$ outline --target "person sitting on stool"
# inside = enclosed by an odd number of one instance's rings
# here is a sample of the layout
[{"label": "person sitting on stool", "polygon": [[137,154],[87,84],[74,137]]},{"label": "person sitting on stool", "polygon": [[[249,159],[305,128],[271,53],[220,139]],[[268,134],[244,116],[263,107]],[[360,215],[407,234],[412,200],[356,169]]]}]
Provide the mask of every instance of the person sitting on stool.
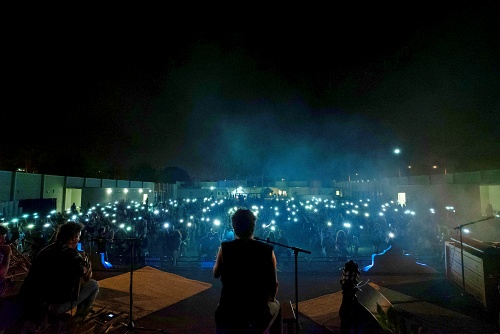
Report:
[{"label": "person sitting on stool", "polygon": [[62,315],[76,307],[76,311],[73,318],[73,323],[81,323],[90,312],[99,289],[97,281],[91,278],[92,274],[91,264],[77,248],[83,228],[83,224],[72,222],[67,222],[59,225],[56,236],[56,241],[41,250],[34,260],[23,283],[20,288],[18,295],[28,311],[46,308],[50,315],[57,316]]},{"label": "person sitting on stool", "polygon": [[235,240],[222,242],[218,252],[213,271],[215,279],[221,277],[222,287],[219,302],[215,312],[216,334],[249,333],[282,333],[282,321],[280,304],[276,297],[278,291],[277,268],[277,263],[273,248],[271,245],[253,239],[256,220],[254,213],[247,209],[240,208],[232,215],[232,225],[236,236]]}]

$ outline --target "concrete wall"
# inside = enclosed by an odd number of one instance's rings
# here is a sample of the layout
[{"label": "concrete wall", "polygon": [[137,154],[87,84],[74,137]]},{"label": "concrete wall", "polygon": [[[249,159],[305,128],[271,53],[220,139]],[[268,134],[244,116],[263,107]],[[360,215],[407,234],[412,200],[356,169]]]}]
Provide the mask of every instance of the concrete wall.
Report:
[{"label": "concrete wall", "polygon": [[81,213],[81,207],[82,189],[66,188],[66,195],[64,201],[63,210],[66,211],[70,211],[71,207],[74,202],[77,207],[77,208]]},{"label": "concrete wall", "polygon": [[43,194],[42,199],[49,199],[56,198],[56,211],[61,212],[65,209],[64,204],[65,195],[64,191],[65,177],[63,176],[44,175],[43,180]]},{"label": "concrete wall", "polygon": [[[19,215],[23,209],[18,207],[19,200],[54,199],[56,204],[56,211],[61,212],[68,210],[74,202],[79,208],[86,208],[89,204],[104,203],[121,200],[142,201],[149,197],[151,203],[154,197],[155,182],[146,182],[122,180],[97,179],[77,177],[71,177],[3,171],[0,171],[0,213],[3,217],[8,219]],[[106,189],[114,190],[109,194]]]},{"label": "concrete wall", "polygon": [[10,201],[12,200],[11,195],[12,184],[13,178],[13,172],[4,171],[0,171],[0,202],[6,201]]},{"label": "concrete wall", "polygon": [[82,190],[81,206],[85,209],[87,209],[89,205],[93,205],[97,203],[112,203],[122,201],[126,201],[143,202],[146,194],[150,199],[150,204],[152,201],[153,193],[154,189],[144,188],[86,188]]},{"label": "concrete wall", "polygon": [[399,193],[406,193],[407,207],[419,212],[429,212],[430,209],[441,211],[448,206],[454,207],[453,221],[450,221],[450,225],[465,223],[472,220],[476,220],[482,216],[481,205],[481,199],[479,186],[474,184],[429,184],[425,185],[394,185],[384,188],[383,192],[393,199],[397,199]]},{"label": "concrete wall", "polygon": [[214,190],[203,188],[179,188],[177,191],[178,198],[183,199],[205,198],[207,198],[211,197],[216,194]]},{"label": "concrete wall", "polygon": [[[406,192],[407,204],[420,207],[415,209],[427,210],[431,208],[439,209],[450,205],[457,209],[456,215],[461,221],[474,220],[483,215],[487,204],[492,203],[494,210],[500,210],[500,171],[483,171],[470,173],[429,175],[393,178],[386,178],[372,182],[349,181],[324,183],[318,182],[296,181],[290,182],[278,180],[273,188],[286,191],[289,197],[300,196],[316,196],[336,198],[335,193],[339,190],[342,198],[353,199],[375,198],[380,200],[397,199],[399,192]],[[90,204],[115,202],[121,200],[142,202],[148,197],[150,203],[172,199],[211,197],[212,190],[205,188],[184,188],[179,184],[157,184],[149,182],[59,176],[0,171],[0,202],[3,215],[16,214],[15,202],[25,199],[56,199],[57,211],[64,211],[74,203],[79,207],[85,208]],[[217,181],[217,190],[246,185],[245,180]],[[111,194],[106,190],[111,189]]]},{"label": "concrete wall", "polygon": [[21,211],[18,207],[18,201],[2,201],[4,202],[0,202],[0,218],[7,218],[19,216],[22,214],[22,209]]},{"label": "concrete wall", "polygon": [[480,186],[481,206],[481,210],[484,215],[488,204],[492,205],[494,211],[500,211],[500,185],[490,185],[486,186]]},{"label": "concrete wall", "polygon": [[15,173],[14,180],[14,187],[13,200],[34,199],[43,198],[42,191],[42,185],[43,187],[42,179],[43,175],[39,174],[19,173]]}]

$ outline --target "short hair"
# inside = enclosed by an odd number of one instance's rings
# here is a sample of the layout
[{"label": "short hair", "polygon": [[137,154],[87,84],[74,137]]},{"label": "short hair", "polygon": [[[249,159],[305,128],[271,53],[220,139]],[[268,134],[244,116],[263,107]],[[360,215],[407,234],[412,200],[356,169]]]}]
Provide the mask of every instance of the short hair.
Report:
[{"label": "short hair", "polygon": [[5,226],[1,225],[0,226],[0,235],[6,235],[8,232],[8,230]]},{"label": "short hair", "polygon": [[236,235],[241,238],[249,238],[253,235],[255,228],[256,217],[252,211],[244,208],[240,208],[232,215],[231,219],[233,228]]},{"label": "short hair", "polygon": [[62,224],[58,227],[58,228],[56,236],[56,240],[63,243],[66,243],[72,239],[75,235],[82,231],[84,227],[83,224],[74,222],[67,222]]}]

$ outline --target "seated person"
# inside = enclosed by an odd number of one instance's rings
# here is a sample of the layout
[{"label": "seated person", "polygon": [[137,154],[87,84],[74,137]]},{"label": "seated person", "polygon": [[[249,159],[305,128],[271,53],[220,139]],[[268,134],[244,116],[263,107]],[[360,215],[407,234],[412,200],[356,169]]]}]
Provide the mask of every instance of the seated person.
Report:
[{"label": "seated person", "polygon": [[8,229],[4,226],[0,224],[0,297],[3,293],[7,283],[6,281],[10,263],[11,251],[12,251],[9,245],[6,244],[6,240],[8,232]]},{"label": "seated person", "polygon": [[83,321],[90,311],[98,291],[98,284],[96,280],[91,279],[92,273],[91,263],[86,258],[77,248],[83,226],[82,224],[73,222],[65,222],[58,227],[55,241],[40,251],[32,263],[18,294],[27,311],[39,310],[45,306],[51,315],[61,315],[77,307],[73,320],[77,323]]},{"label": "seated person", "polygon": [[215,312],[216,334],[245,333],[262,333],[268,329],[272,333],[276,332],[281,333],[282,324],[280,303],[275,299],[278,290],[277,269],[276,258],[272,246],[253,239],[256,218],[252,211],[245,209],[238,209],[231,218],[234,231],[236,236],[235,240],[222,242],[218,252],[213,271],[215,278],[221,278],[222,288],[218,306]]}]

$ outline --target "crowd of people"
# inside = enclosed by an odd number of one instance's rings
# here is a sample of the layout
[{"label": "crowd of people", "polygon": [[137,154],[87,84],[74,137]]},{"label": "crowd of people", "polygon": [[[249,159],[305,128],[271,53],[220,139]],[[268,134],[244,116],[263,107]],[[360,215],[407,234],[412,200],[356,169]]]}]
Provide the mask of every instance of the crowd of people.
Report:
[{"label": "crowd of people", "polygon": [[[396,242],[407,252],[414,253],[442,252],[442,242],[450,236],[450,224],[446,221],[448,214],[439,215],[437,210],[417,213],[392,201],[384,202],[369,200],[353,201],[315,198],[307,200],[278,197],[268,199],[239,197],[221,199],[212,198],[185,200],[171,200],[159,203],[120,202],[103,204],[79,210],[73,207],[69,212],[55,213],[44,218],[25,217],[4,225],[8,229],[7,240],[31,258],[42,248],[53,241],[58,225],[66,221],[80,222],[84,226],[81,239],[85,249],[104,253],[107,258],[130,253],[131,239],[136,240],[134,257],[155,257],[170,258],[175,263],[178,258],[184,256],[197,256],[201,260],[214,260],[221,242],[234,239],[235,235],[229,219],[238,207],[250,208],[259,219],[255,231],[256,237],[285,245],[291,245],[310,251],[311,257],[330,256],[356,257],[361,246],[378,254],[389,244]],[[275,246],[277,257],[293,255],[288,248]]]}]

